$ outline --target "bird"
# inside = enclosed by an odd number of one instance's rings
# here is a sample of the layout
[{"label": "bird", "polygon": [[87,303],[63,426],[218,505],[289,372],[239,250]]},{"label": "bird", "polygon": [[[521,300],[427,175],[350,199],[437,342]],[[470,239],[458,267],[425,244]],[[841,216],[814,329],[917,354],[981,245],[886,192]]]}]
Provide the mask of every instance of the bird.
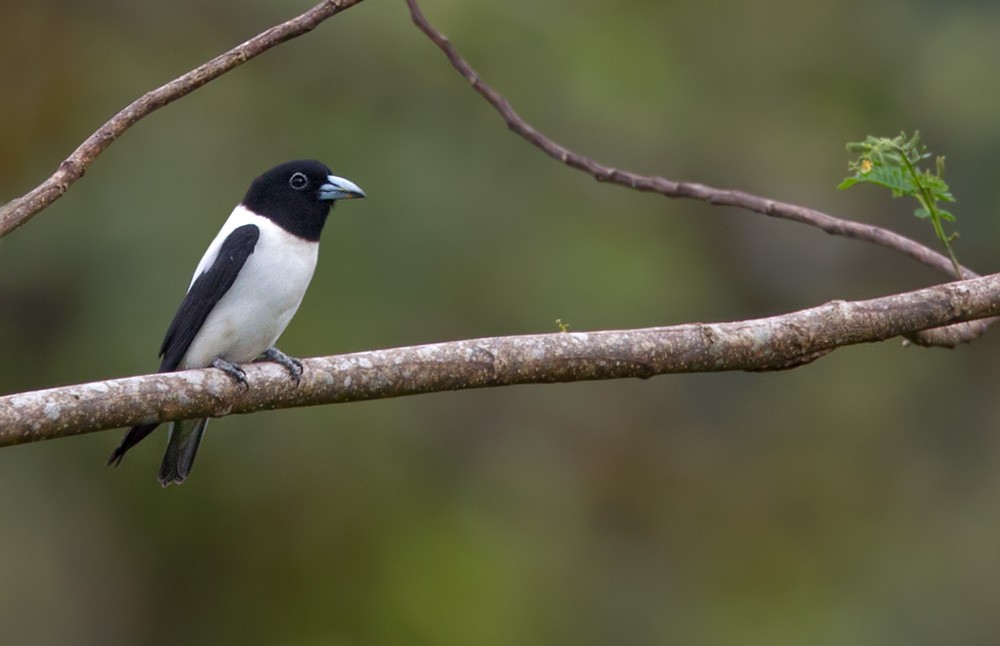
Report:
[{"label": "bird", "polygon": [[[185,295],[165,334],[159,354],[162,358],[158,373],[213,367],[221,370],[246,388],[246,375],[240,365],[262,359],[282,365],[297,384],[303,372],[303,363],[277,349],[274,345],[298,309],[316,267],[320,234],[335,201],[367,197],[364,191],[350,180],[334,175],[326,165],[316,160],[294,160],[275,166],[254,179],[240,203],[234,209],[199,261]],[[168,443],[157,477],[163,487],[184,482],[190,472],[209,419],[177,420],[169,424]],[[126,452],[150,434],[160,423],[132,425],[110,457],[107,464],[120,464]]]}]

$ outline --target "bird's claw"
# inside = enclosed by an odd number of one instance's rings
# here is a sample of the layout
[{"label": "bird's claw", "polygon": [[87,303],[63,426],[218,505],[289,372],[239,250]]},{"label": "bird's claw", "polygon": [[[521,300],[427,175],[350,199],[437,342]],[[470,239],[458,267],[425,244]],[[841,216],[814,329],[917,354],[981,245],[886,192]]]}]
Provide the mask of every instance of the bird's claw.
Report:
[{"label": "bird's claw", "polygon": [[298,359],[287,355],[275,347],[270,347],[264,353],[263,358],[265,360],[277,363],[283,366],[289,373],[297,386],[299,384],[304,370],[303,363]]},{"label": "bird's claw", "polygon": [[221,358],[217,358],[212,362],[211,366],[223,371],[246,389],[249,389],[245,371],[237,365]]}]

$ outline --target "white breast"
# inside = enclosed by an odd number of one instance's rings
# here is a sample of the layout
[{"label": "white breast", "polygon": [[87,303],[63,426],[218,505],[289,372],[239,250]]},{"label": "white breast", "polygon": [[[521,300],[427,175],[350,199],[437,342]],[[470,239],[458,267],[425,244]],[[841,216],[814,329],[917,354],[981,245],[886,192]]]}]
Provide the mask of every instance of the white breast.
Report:
[{"label": "white breast", "polygon": [[225,238],[235,229],[246,224],[254,224],[261,232],[254,251],[247,260],[232,286],[211,312],[180,363],[180,369],[206,367],[218,356],[233,363],[249,363],[274,344],[298,309],[315,269],[318,253],[318,243],[301,239],[287,232],[266,218],[256,215],[240,205],[233,212],[204,255],[192,279],[192,283],[212,265]]}]

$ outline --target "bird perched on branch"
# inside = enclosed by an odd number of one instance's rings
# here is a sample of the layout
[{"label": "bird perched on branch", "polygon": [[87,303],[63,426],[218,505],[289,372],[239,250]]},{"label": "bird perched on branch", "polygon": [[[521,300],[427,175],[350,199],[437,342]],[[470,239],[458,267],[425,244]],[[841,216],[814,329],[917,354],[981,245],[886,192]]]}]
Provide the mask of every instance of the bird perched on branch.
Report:
[{"label": "bird perched on branch", "polygon": [[[160,349],[160,373],[213,366],[225,372],[242,385],[246,385],[245,373],[239,364],[262,359],[282,364],[297,383],[303,371],[302,363],[278,350],[274,345],[300,305],[316,266],[320,234],[335,200],[366,197],[355,183],[335,175],[322,163],[310,160],[297,160],[278,165],[255,179],[206,251],[196,269],[187,292],[168,329]],[[171,421],[167,448],[159,472],[160,485],[183,482],[189,474],[208,419]],[[133,425],[109,458],[109,464],[119,464],[127,451],[153,431],[159,423]]]}]

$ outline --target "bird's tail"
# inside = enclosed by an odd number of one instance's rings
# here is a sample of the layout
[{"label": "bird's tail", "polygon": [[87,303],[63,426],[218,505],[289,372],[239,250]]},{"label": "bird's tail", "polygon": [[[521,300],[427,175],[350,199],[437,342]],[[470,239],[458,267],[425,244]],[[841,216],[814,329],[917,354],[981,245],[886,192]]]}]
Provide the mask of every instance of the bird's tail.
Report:
[{"label": "bird's tail", "polygon": [[167,449],[160,467],[159,476],[159,481],[163,488],[173,483],[179,484],[183,482],[190,473],[198,448],[209,419],[175,421],[171,424]]}]

